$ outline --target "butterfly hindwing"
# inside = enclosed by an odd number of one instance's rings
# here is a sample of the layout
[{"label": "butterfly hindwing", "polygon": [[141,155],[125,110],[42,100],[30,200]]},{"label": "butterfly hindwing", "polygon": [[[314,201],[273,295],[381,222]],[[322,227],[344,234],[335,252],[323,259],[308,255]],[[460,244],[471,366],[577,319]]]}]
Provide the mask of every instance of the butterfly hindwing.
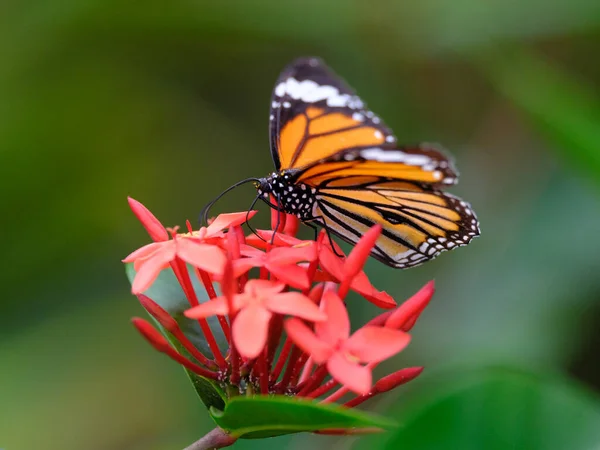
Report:
[{"label": "butterfly hindwing", "polygon": [[[434,258],[442,252],[460,246],[467,245],[474,237],[479,235],[479,225],[475,215],[467,203],[452,195],[439,190],[425,188],[414,183],[379,180],[360,184],[341,186],[334,184],[319,189],[317,214],[325,227],[349,242],[354,243],[374,224],[382,224],[383,232],[373,252],[373,256],[390,266],[401,268],[408,268]],[[362,183],[359,177],[355,182]]]}]

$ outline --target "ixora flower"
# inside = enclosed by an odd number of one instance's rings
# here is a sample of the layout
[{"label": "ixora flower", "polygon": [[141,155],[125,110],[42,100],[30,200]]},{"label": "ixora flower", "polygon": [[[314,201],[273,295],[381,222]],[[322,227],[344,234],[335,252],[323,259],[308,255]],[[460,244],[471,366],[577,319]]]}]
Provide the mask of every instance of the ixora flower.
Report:
[{"label": "ixora flower", "polygon": [[[382,230],[378,225],[368,231],[347,256],[322,232],[316,241],[304,241],[295,237],[298,219],[272,211],[272,230],[258,230],[246,237],[240,227],[255,211],[220,215],[207,226],[194,231],[187,223],[188,233],[177,233],[178,228],[165,228],[155,216],[139,202],[129,199],[130,206],[154,242],[139,248],[124,259],[132,284],[132,290],[155,323],[139,318],[132,319],[133,325],[152,346],[184,367],[199,397],[207,407],[218,427],[193,445],[197,449],[226,447],[240,438],[266,437],[305,431],[323,434],[351,434],[371,432],[394,426],[389,420],[352,409],[374,396],[386,392],[417,377],[424,368],[412,367],[401,369],[374,382],[372,371],[378,364],[402,351],[410,342],[409,332],[435,292],[431,281],[412,297],[398,306],[389,294],[375,289],[362,269]],[[357,302],[359,298],[348,298],[350,291],[385,310],[352,333],[346,303]]]}]

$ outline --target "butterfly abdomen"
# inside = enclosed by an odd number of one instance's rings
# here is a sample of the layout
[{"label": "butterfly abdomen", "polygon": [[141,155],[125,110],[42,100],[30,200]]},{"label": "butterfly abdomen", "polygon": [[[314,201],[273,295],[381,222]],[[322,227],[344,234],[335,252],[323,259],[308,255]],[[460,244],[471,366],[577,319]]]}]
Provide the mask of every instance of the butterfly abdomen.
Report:
[{"label": "butterfly abdomen", "polygon": [[316,202],[316,189],[305,184],[294,182],[293,175],[285,172],[281,173],[273,173],[267,177],[260,179],[260,183],[257,187],[258,193],[267,199],[272,194],[285,213],[293,215],[304,221],[314,219],[313,213]]}]

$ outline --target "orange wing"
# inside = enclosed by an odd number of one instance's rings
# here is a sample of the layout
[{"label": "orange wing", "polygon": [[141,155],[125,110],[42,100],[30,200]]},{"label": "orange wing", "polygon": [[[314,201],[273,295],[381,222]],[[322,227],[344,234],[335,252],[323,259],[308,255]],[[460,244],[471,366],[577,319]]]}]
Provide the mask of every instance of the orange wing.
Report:
[{"label": "orange wing", "polygon": [[466,245],[480,233],[477,218],[467,203],[447,193],[408,182],[384,181],[373,179],[369,182],[366,177],[355,177],[344,180],[344,186],[334,181],[321,187],[317,193],[318,206],[316,212],[325,227],[349,242],[354,243],[374,224],[382,224],[383,231],[372,254],[387,265],[400,268],[412,267],[434,258],[442,252],[457,247]]},{"label": "orange wing", "polygon": [[413,181],[432,185],[453,184],[457,179],[457,173],[448,157],[434,146],[424,145],[398,147],[392,131],[372,112],[352,90],[319,59],[298,59],[283,71],[274,89],[270,119],[271,139],[271,150],[277,170],[291,170],[297,173],[296,181],[316,186],[332,178],[363,175]]}]

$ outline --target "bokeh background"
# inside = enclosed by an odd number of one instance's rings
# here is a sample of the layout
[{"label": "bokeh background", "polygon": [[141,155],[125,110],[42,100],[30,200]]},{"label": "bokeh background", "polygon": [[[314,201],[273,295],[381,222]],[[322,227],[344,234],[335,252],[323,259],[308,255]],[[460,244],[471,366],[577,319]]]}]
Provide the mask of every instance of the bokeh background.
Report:
[{"label": "bokeh background", "polygon": [[[416,328],[410,349],[394,360],[393,366],[426,365],[423,377],[364,407],[396,418],[404,425],[395,433],[358,439],[301,435],[236,444],[238,449],[395,449],[600,449],[600,196],[600,3],[596,0],[531,0],[524,2],[497,0],[346,1],[225,1],[119,2],[108,0],[0,1],[0,207],[3,230],[0,313],[0,447],[9,450],[179,449],[186,446],[211,428],[210,419],[180,368],[152,350],[132,329],[128,318],[144,313],[131,295],[120,259],[148,239],[126,205],[127,194],[143,202],[167,225],[195,220],[203,204],[239,178],[265,175],[272,169],[266,132],[271,89],[281,68],[296,56],[319,55],[341,74],[395,131],[401,142],[437,141],[452,150],[462,175],[455,193],[470,201],[480,217],[483,235],[471,245],[415,269],[399,272],[372,261],[366,269],[377,285],[401,300],[434,277],[439,291]],[[254,194],[250,185],[225,197],[214,212],[246,210]],[[376,312],[361,304],[352,310],[357,325]],[[269,216],[264,207],[257,223]]]}]

